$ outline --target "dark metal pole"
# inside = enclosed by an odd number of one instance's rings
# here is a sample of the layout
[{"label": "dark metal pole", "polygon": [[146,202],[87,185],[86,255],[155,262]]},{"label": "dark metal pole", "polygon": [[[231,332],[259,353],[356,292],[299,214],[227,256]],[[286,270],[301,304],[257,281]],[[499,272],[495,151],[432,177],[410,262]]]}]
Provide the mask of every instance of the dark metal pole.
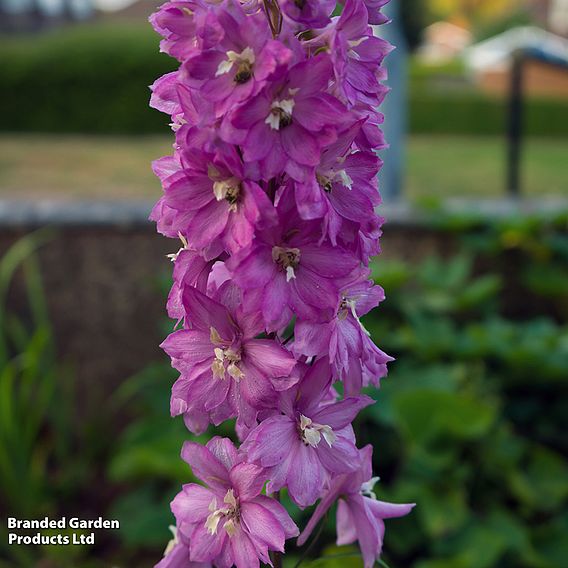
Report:
[{"label": "dark metal pole", "polygon": [[512,59],[512,63],[510,85],[507,134],[508,151],[507,168],[507,192],[510,197],[519,198],[521,191],[521,167],[524,105],[523,96],[523,70],[525,59],[525,55],[522,50],[514,52]]}]

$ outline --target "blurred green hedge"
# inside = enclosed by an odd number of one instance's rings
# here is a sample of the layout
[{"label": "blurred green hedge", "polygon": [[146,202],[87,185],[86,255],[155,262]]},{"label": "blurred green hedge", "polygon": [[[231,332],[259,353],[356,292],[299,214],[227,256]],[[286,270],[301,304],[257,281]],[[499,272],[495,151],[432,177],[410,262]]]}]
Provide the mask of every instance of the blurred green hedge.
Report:
[{"label": "blurred green hedge", "polygon": [[167,132],[168,117],[148,107],[150,92],[148,87],[157,78],[175,68],[175,62],[165,55],[158,52],[158,37],[149,26],[142,28],[138,25],[106,25],[78,26],[56,33],[39,36],[3,40],[0,45],[0,128],[5,131],[31,131],[109,133],[134,133]]},{"label": "blurred green hedge", "polygon": [[[104,23],[78,26],[39,36],[0,40],[0,130],[7,131],[78,132],[93,133],[165,133],[168,117],[148,108],[149,94],[148,86],[158,77],[174,69],[177,63],[158,51],[159,38],[149,26]],[[506,109],[504,102],[473,92],[470,88],[443,88],[444,79],[451,85],[463,78],[463,68],[457,63],[433,69],[412,62],[410,69],[410,130],[414,133],[495,135],[504,133]],[[546,136],[568,136],[568,102],[559,100],[530,100],[527,105],[526,128],[528,134]],[[437,80],[443,87],[431,88]]]},{"label": "blurred green hedge", "polygon": [[[422,92],[410,92],[410,121],[409,128],[411,133],[422,134],[490,135],[502,135],[506,132],[507,102],[472,92],[443,94]],[[526,103],[526,112],[524,122],[525,134],[533,136],[556,137],[568,137],[568,101],[557,100],[529,99]]]}]

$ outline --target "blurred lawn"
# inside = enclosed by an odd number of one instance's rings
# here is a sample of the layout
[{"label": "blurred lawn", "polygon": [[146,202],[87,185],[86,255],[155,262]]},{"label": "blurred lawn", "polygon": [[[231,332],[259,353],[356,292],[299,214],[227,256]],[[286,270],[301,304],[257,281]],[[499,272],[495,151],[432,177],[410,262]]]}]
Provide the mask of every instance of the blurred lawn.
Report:
[{"label": "blurred lawn", "polygon": [[[155,198],[159,193],[159,186],[150,169],[151,160],[170,152],[172,136],[112,136],[1,134],[0,139],[0,196],[14,198],[37,198],[46,197],[69,198]],[[413,200],[432,197],[463,196],[495,197],[503,194],[505,162],[505,147],[502,139],[494,137],[416,136],[409,138],[406,196]],[[529,139],[526,145],[524,159],[524,190],[527,195],[559,195],[567,193],[566,160],[568,153],[568,140]]]},{"label": "blurred lawn", "polygon": [[[411,199],[430,197],[480,196],[487,197],[502,196],[504,191],[506,164],[506,146],[502,138],[490,137],[412,136],[409,141],[407,157],[407,197]],[[523,158],[523,192],[528,195],[568,195],[568,179],[566,165],[566,156],[568,156],[568,140],[535,138],[527,139]]]}]

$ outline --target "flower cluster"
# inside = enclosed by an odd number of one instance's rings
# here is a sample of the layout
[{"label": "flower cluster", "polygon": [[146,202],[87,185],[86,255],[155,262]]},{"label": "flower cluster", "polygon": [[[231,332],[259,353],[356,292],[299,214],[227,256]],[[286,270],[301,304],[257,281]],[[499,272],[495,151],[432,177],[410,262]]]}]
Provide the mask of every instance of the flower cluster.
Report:
[{"label": "flower cluster", "polygon": [[298,508],[320,503],[299,540],[302,544],[329,506],[338,499],[338,543],[359,542],[367,568],[371,567],[381,552],[385,518],[407,514],[412,505],[393,505],[377,501],[371,490],[371,448],[357,449],[352,423],[359,411],[373,402],[360,391],[368,385],[378,386],[391,358],[375,346],[359,319],[382,301],[384,291],[370,280],[369,258],[378,253],[382,219],[374,212],[380,201],[376,179],[381,163],[374,150],[384,147],[378,108],[386,92],[382,62],[391,47],[373,34],[371,25],[387,21],[380,11],[386,0],[347,0],[334,17],[335,2],[319,0],[173,0],[160,7],[150,20],[162,38],[161,49],[181,62],[178,70],[155,81],[150,105],[169,115],[175,136],[174,153],[153,163],[165,191],[150,215],[163,235],[181,239],[182,247],[172,256],[174,281],[167,303],[168,314],[178,323],[162,346],[181,375],[172,388],[171,414],[183,416],[187,429],[196,434],[235,418],[239,449],[227,439],[214,438],[205,446],[187,442],[181,455],[204,485],[187,484],[171,504],[176,521],[175,537],[158,567],[212,566],[247,568],[267,564],[284,551],[284,542],[300,533],[276,497],[284,487]]}]

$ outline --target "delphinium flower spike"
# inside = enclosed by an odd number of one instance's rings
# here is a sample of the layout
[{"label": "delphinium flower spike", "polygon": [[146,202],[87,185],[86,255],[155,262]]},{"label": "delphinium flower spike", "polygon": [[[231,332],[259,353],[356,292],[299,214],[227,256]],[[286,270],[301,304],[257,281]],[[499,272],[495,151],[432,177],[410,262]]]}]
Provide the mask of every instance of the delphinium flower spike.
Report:
[{"label": "delphinium flower spike", "polygon": [[276,496],[283,488],[300,509],[320,502],[298,541],[302,544],[331,505],[338,500],[338,544],[359,543],[366,568],[371,568],[383,548],[384,519],[406,514],[413,505],[395,505],[377,501],[372,490],[371,446],[358,451],[352,423],[359,411],[374,401],[360,392],[364,386],[378,386],[392,358],[376,347],[359,319],[383,300],[383,291],[370,280],[369,258],[378,253],[382,221],[375,211],[380,202],[376,176],[382,164],[374,151],[385,147],[378,108],[386,93],[383,61],[392,47],[374,35],[371,26],[387,22],[380,10],[387,0],[347,0],[340,10],[329,0],[174,0],[160,7],[150,21],[162,38],[160,49],[179,61],[179,69],[158,79],[152,86],[151,106],[169,115],[175,139],[173,155],[156,160],[153,167],[165,191],[150,215],[162,235],[182,241],[178,251],[169,255],[175,267],[166,311],[176,324],[162,346],[181,375],[172,388],[171,414],[182,415],[189,430],[196,434],[234,417],[239,445],[216,436],[205,446],[188,441],[181,452],[199,482],[185,485],[171,504],[177,527],[158,568],[219,567],[254,568],[283,554],[285,541],[301,534]]}]

